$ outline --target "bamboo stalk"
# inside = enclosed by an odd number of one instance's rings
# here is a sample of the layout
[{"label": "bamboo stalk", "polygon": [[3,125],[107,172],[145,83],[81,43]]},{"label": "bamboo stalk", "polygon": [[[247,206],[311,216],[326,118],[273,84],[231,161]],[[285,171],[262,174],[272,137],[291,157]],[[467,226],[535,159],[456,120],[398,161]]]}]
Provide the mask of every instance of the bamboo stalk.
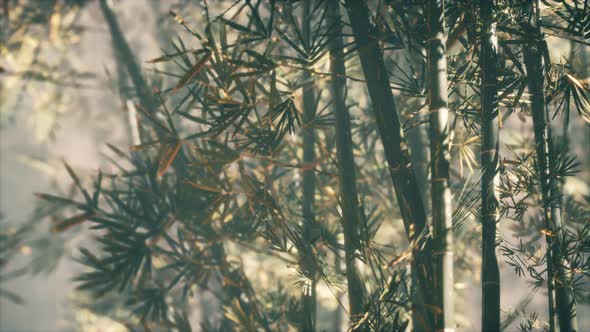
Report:
[{"label": "bamboo stalk", "polygon": [[331,79],[331,89],[333,106],[335,115],[338,168],[343,225],[346,271],[349,305],[349,312],[352,322],[364,313],[365,290],[355,264],[355,250],[358,249],[359,241],[358,234],[362,211],[358,196],[351,129],[350,115],[346,106],[346,72],[342,36],[342,25],[340,19],[339,1],[330,1],[328,5],[327,22],[333,33],[329,43]]},{"label": "bamboo stalk", "polygon": [[428,294],[429,278],[432,274],[432,269],[429,252],[428,241],[421,250],[416,242],[428,238],[429,232],[424,205],[411,162],[410,155],[404,136],[399,114],[389,85],[388,76],[381,49],[376,36],[371,35],[373,28],[369,19],[370,15],[367,5],[364,1],[346,0],[345,2],[356,43],[372,105],[377,121],[378,130],[383,144],[393,184],[406,232],[411,242],[413,255],[412,270],[413,280],[418,280],[418,284],[414,289],[417,293],[412,304],[412,310],[419,319],[419,326],[414,326],[414,330],[431,329],[432,325],[431,311],[433,307],[423,303],[432,298]]},{"label": "bamboo stalk", "polygon": [[148,112],[153,113],[157,111],[157,104],[151,93],[147,83],[141,71],[141,69],[120,28],[117,18],[108,5],[105,0],[100,0],[99,4],[104,17],[107,22],[115,51],[128,74],[132,82],[139,100],[139,104]]},{"label": "bamboo stalk", "polygon": [[[315,215],[315,190],[316,182],[314,169],[315,157],[315,139],[312,124],[315,117],[315,93],[313,83],[307,82],[303,89],[303,112],[302,119],[303,159],[303,173],[302,188],[303,192],[302,203],[304,226],[304,237],[306,244],[313,247],[316,239],[315,232],[318,228],[316,224]],[[303,294],[303,327],[304,331],[315,331],[316,326],[317,304],[316,298],[317,272],[314,264],[310,262],[306,267],[310,284]],[[303,17],[302,30],[303,38],[309,47],[311,40],[311,0],[303,1]],[[310,76],[306,71],[305,75],[308,81]]]},{"label": "bamboo stalk", "polygon": [[[561,206],[561,194],[559,190],[558,181],[553,170],[555,169],[555,161],[550,157],[554,155],[554,146],[551,135],[551,129],[547,112],[544,91],[546,70],[542,50],[546,48],[546,43],[540,30],[539,19],[539,2],[536,0],[536,15],[531,4],[526,2],[526,8],[531,18],[531,24],[536,30],[536,39],[524,47],[524,61],[527,73],[529,91],[531,95],[531,106],[536,147],[537,161],[537,166],[540,177],[543,211],[545,220],[547,249],[547,265],[549,296],[549,310],[551,330],[555,330],[554,316],[557,314],[560,331],[577,331],[576,306],[566,287],[565,282],[568,277],[566,269],[566,261],[558,241],[553,240],[562,233]],[[553,305],[553,290],[555,294],[555,309]]]},{"label": "bamboo stalk", "polygon": [[446,51],[446,41],[444,9],[444,0],[429,0],[427,10],[427,16],[429,31],[428,48],[427,59],[428,57],[430,126],[431,178],[431,191],[434,256],[435,263],[434,286],[434,294],[436,309],[434,316],[434,322],[436,331],[454,331],[453,258],[452,215],[450,181],[449,121]]},{"label": "bamboo stalk", "polygon": [[480,0],[480,11],[482,20],[481,41],[481,51],[480,58],[482,78],[481,94],[482,144],[481,149],[482,171],[482,204],[481,208],[482,226],[482,331],[500,331],[500,279],[499,268],[496,253],[496,225],[498,221],[498,193],[497,189],[499,158],[498,96],[497,68],[498,64],[498,47],[496,31],[496,25],[493,21],[493,14],[494,0]]},{"label": "bamboo stalk", "polygon": [[[416,177],[418,186],[422,189],[420,193],[424,206],[426,214],[430,214],[430,179],[429,175],[430,163],[430,157],[428,131],[426,123],[428,122],[428,113],[419,112],[414,115],[414,122],[418,125],[406,130],[408,144],[411,152],[411,160]],[[408,37],[410,57],[420,69],[417,74],[426,76],[427,72],[427,52],[420,42]],[[418,20],[426,18],[425,7],[421,4],[416,4],[413,8],[413,14]],[[412,314],[412,326],[420,326],[420,318]],[[418,280],[412,280],[412,284],[416,284]],[[412,298],[413,302],[420,300],[416,298]],[[411,295],[416,296],[416,291]]]}]

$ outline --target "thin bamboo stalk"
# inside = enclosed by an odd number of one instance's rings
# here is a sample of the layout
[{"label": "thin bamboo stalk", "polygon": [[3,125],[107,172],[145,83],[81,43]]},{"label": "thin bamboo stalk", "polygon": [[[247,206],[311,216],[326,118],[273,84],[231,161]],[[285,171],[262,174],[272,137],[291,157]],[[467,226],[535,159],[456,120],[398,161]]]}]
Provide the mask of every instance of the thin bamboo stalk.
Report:
[{"label": "thin bamboo stalk", "polygon": [[330,54],[331,86],[332,99],[336,125],[336,140],[339,175],[340,194],[343,224],[346,272],[349,304],[349,313],[353,321],[361,316],[364,310],[365,290],[355,264],[355,252],[359,244],[358,236],[362,210],[358,197],[351,128],[350,115],[346,106],[346,72],[342,36],[342,26],[340,18],[339,1],[328,2],[327,23],[334,35],[330,37],[329,50]]},{"label": "thin bamboo stalk", "polygon": [[434,296],[437,309],[434,313],[434,324],[437,331],[454,330],[454,300],[452,216],[450,180],[449,122],[446,50],[446,41],[444,9],[444,0],[429,0],[427,10],[427,20],[429,29],[428,50],[428,69],[430,124],[431,180],[431,190],[433,237],[433,254],[435,262],[434,287]]},{"label": "thin bamboo stalk", "polygon": [[[312,123],[316,115],[315,94],[314,85],[306,81],[306,85],[303,88],[303,112],[302,119],[303,159],[303,172],[302,189],[303,193],[302,200],[302,205],[304,225],[304,238],[307,245],[313,246],[316,238],[314,233],[317,228],[315,217],[315,192],[316,182],[314,169],[315,157],[315,138]],[[316,326],[317,304],[316,298],[317,274],[315,264],[307,264],[307,270],[309,281],[308,289],[304,290],[303,297],[303,327],[304,331],[315,331]],[[309,47],[311,40],[311,0],[303,1],[303,15],[302,30],[303,38]],[[309,79],[309,74],[306,72],[305,77]]]},{"label": "thin bamboo stalk", "polygon": [[500,331],[500,279],[499,268],[496,253],[496,225],[498,221],[498,193],[496,184],[498,180],[499,159],[498,94],[497,70],[498,62],[498,48],[496,30],[496,25],[493,20],[494,0],[480,0],[480,11],[482,20],[481,41],[481,51],[480,58],[482,78],[481,94],[482,144],[481,149],[482,171],[482,204],[481,208],[482,226],[482,331]]},{"label": "thin bamboo stalk", "polygon": [[[531,18],[530,23],[536,30],[536,39],[524,48],[524,61],[528,78],[528,86],[531,97],[531,106],[536,147],[537,161],[537,166],[540,177],[543,211],[545,220],[547,249],[547,265],[549,296],[549,313],[551,322],[557,313],[560,331],[577,331],[576,306],[566,287],[567,272],[566,267],[567,263],[558,241],[554,241],[562,232],[561,207],[561,195],[559,191],[558,179],[554,176],[555,163],[553,159],[554,149],[544,92],[546,70],[542,50],[546,48],[546,43],[543,38],[539,23],[540,17],[539,13],[540,5],[537,0],[535,8],[528,1],[525,6]],[[555,294],[555,308],[553,304],[553,290]],[[550,327],[555,331],[555,322]]]}]

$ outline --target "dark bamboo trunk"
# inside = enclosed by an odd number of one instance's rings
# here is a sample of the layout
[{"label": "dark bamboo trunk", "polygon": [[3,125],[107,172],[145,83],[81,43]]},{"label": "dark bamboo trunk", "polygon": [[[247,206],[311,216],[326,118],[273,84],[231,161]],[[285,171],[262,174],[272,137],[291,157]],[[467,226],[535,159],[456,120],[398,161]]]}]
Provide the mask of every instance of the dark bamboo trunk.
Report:
[{"label": "dark bamboo trunk", "polygon": [[[561,331],[576,331],[576,308],[567,289],[564,284],[567,275],[565,266],[566,262],[559,245],[553,238],[560,235],[562,226],[560,196],[557,179],[550,175],[554,166],[554,161],[550,158],[554,150],[543,93],[544,72],[542,55],[537,48],[530,49],[535,46],[530,45],[525,52],[525,60],[527,71],[529,75],[529,89],[531,94],[532,104],[533,122],[535,137],[538,170],[540,177],[544,217],[546,221],[546,227],[549,231],[546,237],[548,250],[548,272],[549,292],[554,288],[555,296],[555,308],[549,308],[551,317],[556,309]],[[550,299],[550,307],[554,301]]]},{"label": "dark bamboo trunk", "polygon": [[482,174],[482,205],[481,209],[482,229],[482,331],[500,331],[500,279],[499,268],[496,253],[496,225],[498,221],[498,204],[496,183],[498,179],[499,157],[498,96],[497,70],[498,64],[498,46],[496,32],[496,25],[493,20],[494,0],[480,0],[480,11],[482,20],[480,61],[482,78],[481,95],[481,103],[482,107],[481,114],[482,138],[481,152]]},{"label": "dark bamboo trunk", "polygon": [[[315,139],[312,121],[314,120],[316,111],[314,84],[308,80],[310,75],[306,74],[307,81],[303,87],[303,108],[302,125],[303,153],[302,208],[304,224],[304,237],[307,245],[313,246],[316,240],[315,232],[317,229],[315,217],[315,150],[314,151]],[[308,289],[304,291],[303,298],[303,331],[315,331],[316,323],[316,285],[317,285],[315,264],[311,264],[312,258],[308,257],[311,259],[305,260],[309,263],[306,268],[310,284]],[[302,33],[305,41],[309,46],[311,42],[311,33],[310,29],[311,23],[311,0],[303,2],[303,12]]]},{"label": "dark bamboo trunk", "polygon": [[449,121],[446,49],[445,44],[446,40],[444,10],[444,0],[428,0],[427,16],[429,29],[428,50],[428,72],[430,124],[431,181],[431,190],[433,234],[433,255],[435,260],[434,291],[435,304],[437,308],[434,315],[435,329],[441,331],[454,329],[453,276],[452,217],[450,181]]},{"label": "dark bamboo trunk", "polygon": [[[418,112],[413,115],[413,122],[418,125],[405,131],[411,154],[410,156],[418,186],[422,189],[420,192],[426,214],[430,214],[430,179],[429,177],[430,161],[428,125],[428,113]],[[416,73],[418,79],[423,79],[427,72],[427,51],[420,41],[410,37],[408,39],[410,58],[413,63],[418,69]],[[426,19],[426,12],[423,4],[417,4],[412,7],[413,10],[411,15],[416,18],[418,22]],[[419,326],[420,322],[420,318],[412,314],[412,326]],[[413,303],[420,300],[417,298],[412,298]],[[412,280],[412,284],[417,284],[418,280]],[[416,291],[411,295],[416,296]]]},{"label": "dark bamboo trunk", "polygon": [[[576,306],[565,284],[568,277],[566,265],[567,263],[558,241],[553,241],[562,233],[561,206],[561,197],[558,180],[554,174],[555,166],[555,161],[552,157],[555,153],[551,133],[551,129],[547,112],[544,91],[544,80],[546,71],[543,54],[546,45],[539,27],[539,15],[535,13],[530,3],[527,8],[531,17],[531,25],[537,29],[535,39],[524,47],[524,59],[528,80],[528,86],[531,97],[531,107],[536,147],[537,165],[540,181],[545,224],[548,231],[546,236],[547,246],[547,264],[549,296],[549,309],[550,321],[552,320],[556,311],[561,332],[577,331]],[[553,308],[552,294],[554,289],[555,296],[555,308]],[[539,10],[539,4],[537,0],[535,9]],[[554,322],[550,328],[555,329]]]},{"label": "dark bamboo trunk", "polygon": [[418,284],[413,287],[418,299],[412,303],[412,309],[419,318],[419,326],[414,326],[414,330],[432,330],[431,306],[427,305],[426,300],[430,300],[429,291],[429,278],[432,274],[432,266],[428,251],[428,242],[421,251],[415,243],[422,236],[428,237],[429,233],[424,205],[414,172],[412,168],[410,156],[404,136],[399,114],[395,104],[391,88],[389,84],[389,77],[384,61],[381,48],[376,38],[372,33],[375,29],[369,19],[369,10],[365,1],[351,0],[345,1],[367,85],[379,132],[384,148],[395,192],[406,231],[412,244],[413,258],[412,271],[414,275],[413,280],[418,280]]},{"label": "dark bamboo trunk", "polygon": [[346,72],[342,36],[341,38],[342,28],[340,18],[339,1],[330,1],[328,5],[328,13],[327,18],[328,26],[332,28],[329,47],[330,51],[331,89],[336,125],[336,140],[339,175],[340,194],[343,224],[346,270],[349,304],[349,313],[353,321],[363,314],[365,291],[355,264],[355,251],[358,247],[358,236],[362,210],[358,198],[356,183],[355,163],[354,163],[350,116],[346,106]]},{"label": "dark bamboo trunk", "polygon": [[157,104],[153,97],[141,71],[141,68],[138,63],[135,56],[131,50],[118,23],[117,19],[105,0],[100,0],[99,4],[104,17],[107,22],[115,52],[127,71],[135,89],[140,104],[147,112],[154,113],[157,109]]}]

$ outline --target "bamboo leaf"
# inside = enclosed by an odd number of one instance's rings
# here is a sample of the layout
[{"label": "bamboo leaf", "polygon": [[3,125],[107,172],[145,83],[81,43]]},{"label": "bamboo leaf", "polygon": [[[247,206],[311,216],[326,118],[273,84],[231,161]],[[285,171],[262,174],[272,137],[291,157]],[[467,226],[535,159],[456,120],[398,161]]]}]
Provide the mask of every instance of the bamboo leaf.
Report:
[{"label": "bamboo leaf", "polygon": [[63,232],[74,226],[81,224],[81,223],[90,219],[97,214],[94,212],[85,212],[80,214],[79,214],[64,220],[54,225],[51,229],[52,232]]},{"label": "bamboo leaf", "polygon": [[206,53],[209,51],[205,49],[196,50],[192,49],[188,50],[187,50],[176,52],[177,53],[168,54],[149,60],[146,61],[146,63],[154,64],[155,63],[172,61],[171,60],[179,56],[191,53],[195,55],[198,55],[202,53]]},{"label": "bamboo leaf", "polygon": [[172,94],[173,93],[177,92],[178,90],[184,86],[196,75],[202,70],[207,62],[211,57],[212,54],[210,50],[206,50],[206,52],[204,56],[196,63],[193,66],[180,80],[173,90]]},{"label": "bamboo leaf", "polygon": [[175,142],[163,144],[160,150],[160,154],[158,167],[157,174],[157,178],[161,178],[162,176],[172,164],[178,153],[181,147],[181,143],[179,140]]},{"label": "bamboo leaf", "polygon": [[217,188],[216,188],[206,185],[196,183],[187,180],[187,183],[192,186],[199,189],[210,192],[219,193],[223,193],[223,191]]}]

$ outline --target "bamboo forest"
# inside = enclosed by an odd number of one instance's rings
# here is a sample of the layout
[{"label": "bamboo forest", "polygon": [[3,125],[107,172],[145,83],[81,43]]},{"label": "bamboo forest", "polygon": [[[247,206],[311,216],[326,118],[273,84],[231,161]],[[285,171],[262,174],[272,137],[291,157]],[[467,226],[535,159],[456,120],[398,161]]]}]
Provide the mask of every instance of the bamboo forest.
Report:
[{"label": "bamboo forest", "polygon": [[320,332],[397,331],[511,331],[590,332],[590,0],[2,0],[0,18],[0,332],[287,331]]}]

